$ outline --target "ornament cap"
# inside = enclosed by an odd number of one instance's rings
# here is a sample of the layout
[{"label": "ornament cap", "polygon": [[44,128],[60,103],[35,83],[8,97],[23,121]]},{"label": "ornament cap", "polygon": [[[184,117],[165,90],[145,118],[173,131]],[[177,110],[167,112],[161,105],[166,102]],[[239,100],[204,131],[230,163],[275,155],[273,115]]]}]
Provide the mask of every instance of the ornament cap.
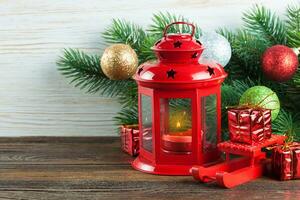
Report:
[{"label": "ornament cap", "polygon": [[[156,54],[158,58],[161,62],[167,62],[170,60],[176,60],[176,62],[197,62],[204,49],[200,41],[194,38],[195,31],[195,27],[193,24],[185,22],[175,22],[168,25],[165,29],[163,34],[163,38],[156,42],[154,46],[151,48]],[[180,24],[191,26],[191,34],[185,33],[166,33],[171,26]]]}]

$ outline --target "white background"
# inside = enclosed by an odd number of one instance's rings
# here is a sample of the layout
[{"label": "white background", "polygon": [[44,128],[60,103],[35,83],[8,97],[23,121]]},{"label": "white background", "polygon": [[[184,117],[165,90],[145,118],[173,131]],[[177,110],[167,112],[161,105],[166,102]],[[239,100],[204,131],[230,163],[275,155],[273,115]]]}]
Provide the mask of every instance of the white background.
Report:
[{"label": "white background", "polygon": [[150,23],[152,14],[161,11],[166,11],[183,15],[199,24],[203,30],[213,30],[219,27],[235,28],[241,25],[241,15],[256,2],[263,4],[282,15],[288,3],[300,3],[299,0],[263,0],[259,1],[243,0],[139,0],[28,0],[21,1],[14,0],[0,0],[0,136],[86,136],[117,135],[116,128],[113,124],[112,117],[120,109],[115,100],[94,95],[88,95],[68,84],[68,80],[61,76],[57,70],[55,63],[64,47],[78,48],[100,55],[104,47],[100,34],[110,22],[112,18],[121,18],[132,21],[145,27]]}]

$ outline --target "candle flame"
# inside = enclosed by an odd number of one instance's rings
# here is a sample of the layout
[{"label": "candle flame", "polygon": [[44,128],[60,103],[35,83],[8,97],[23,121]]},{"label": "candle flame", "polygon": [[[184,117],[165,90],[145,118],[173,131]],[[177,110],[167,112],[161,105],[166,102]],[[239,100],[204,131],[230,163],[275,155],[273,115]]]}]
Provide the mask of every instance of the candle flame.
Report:
[{"label": "candle flame", "polygon": [[181,127],[181,123],[178,121],[176,124],[176,128],[180,128]]}]

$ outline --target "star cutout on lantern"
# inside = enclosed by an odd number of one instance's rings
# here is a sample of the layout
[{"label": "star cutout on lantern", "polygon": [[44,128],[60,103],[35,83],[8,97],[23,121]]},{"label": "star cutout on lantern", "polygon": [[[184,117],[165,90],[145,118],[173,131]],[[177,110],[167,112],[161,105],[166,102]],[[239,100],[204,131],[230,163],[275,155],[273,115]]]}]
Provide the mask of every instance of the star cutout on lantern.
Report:
[{"label": "star cutout on lantern", "polygon": [[155,45],[155,46],[159,44],[161,41],[162,40],[160,40],[156,42]]},{"label": "star cutout on lantern", "polygon": [[175,78],[176,70],[175,72],[172,68],[171,70],[167,71],[167,77],[170,78],[170,77],[174,79]]},{"label": "star cutout on lantern", "polygon": [[177,41],[173,43],[175,49],[176,48],[181,48],[182,43],[179,41]]},{"label": "star cutout on lantern", "polygon": [[208,65],[207,72],[209,72],[210,76],[214,75],[214,69],[209,66]]},{"label": "star cutout on lantern", "polygon": [[137,73],[138,73],[139,76],[142,71],[143,71],[143,67],[141,67],[142,68],[139,68]]},{"label": "star cutout on lantern", "polygon": [[196,40],[197,43],[201,45],[203,44],[198,40]]},{"label": "star cutout on lantern", "polygon": [[192,58],[197,58],[198,54],[197,52],[196,52],[192,54]]}]

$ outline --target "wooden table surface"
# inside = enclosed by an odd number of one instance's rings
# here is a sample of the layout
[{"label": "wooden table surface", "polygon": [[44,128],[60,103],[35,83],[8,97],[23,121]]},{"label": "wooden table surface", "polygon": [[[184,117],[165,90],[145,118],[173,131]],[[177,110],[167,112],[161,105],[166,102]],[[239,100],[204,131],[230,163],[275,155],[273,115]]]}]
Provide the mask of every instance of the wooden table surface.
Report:
[{"label": "wooden table surface", "polygon": [[0,138],[0,199],[73,199],[163,199],[219,199],[226,200],[257,199],[264,199],[268,200],[273,199],[300,199],[300,181],[290,181],[282,182],[266,178],[262,178],[229,190],[220,188],[213,184],[202,184],[192,179],[192,177],[175,176],[159,176],[146,174],[133,170],[129,163],[133,158],[121,152],[120,147],[119,139],[114,137],[66,138],[54,138],[36,137],[34,138]]}]

